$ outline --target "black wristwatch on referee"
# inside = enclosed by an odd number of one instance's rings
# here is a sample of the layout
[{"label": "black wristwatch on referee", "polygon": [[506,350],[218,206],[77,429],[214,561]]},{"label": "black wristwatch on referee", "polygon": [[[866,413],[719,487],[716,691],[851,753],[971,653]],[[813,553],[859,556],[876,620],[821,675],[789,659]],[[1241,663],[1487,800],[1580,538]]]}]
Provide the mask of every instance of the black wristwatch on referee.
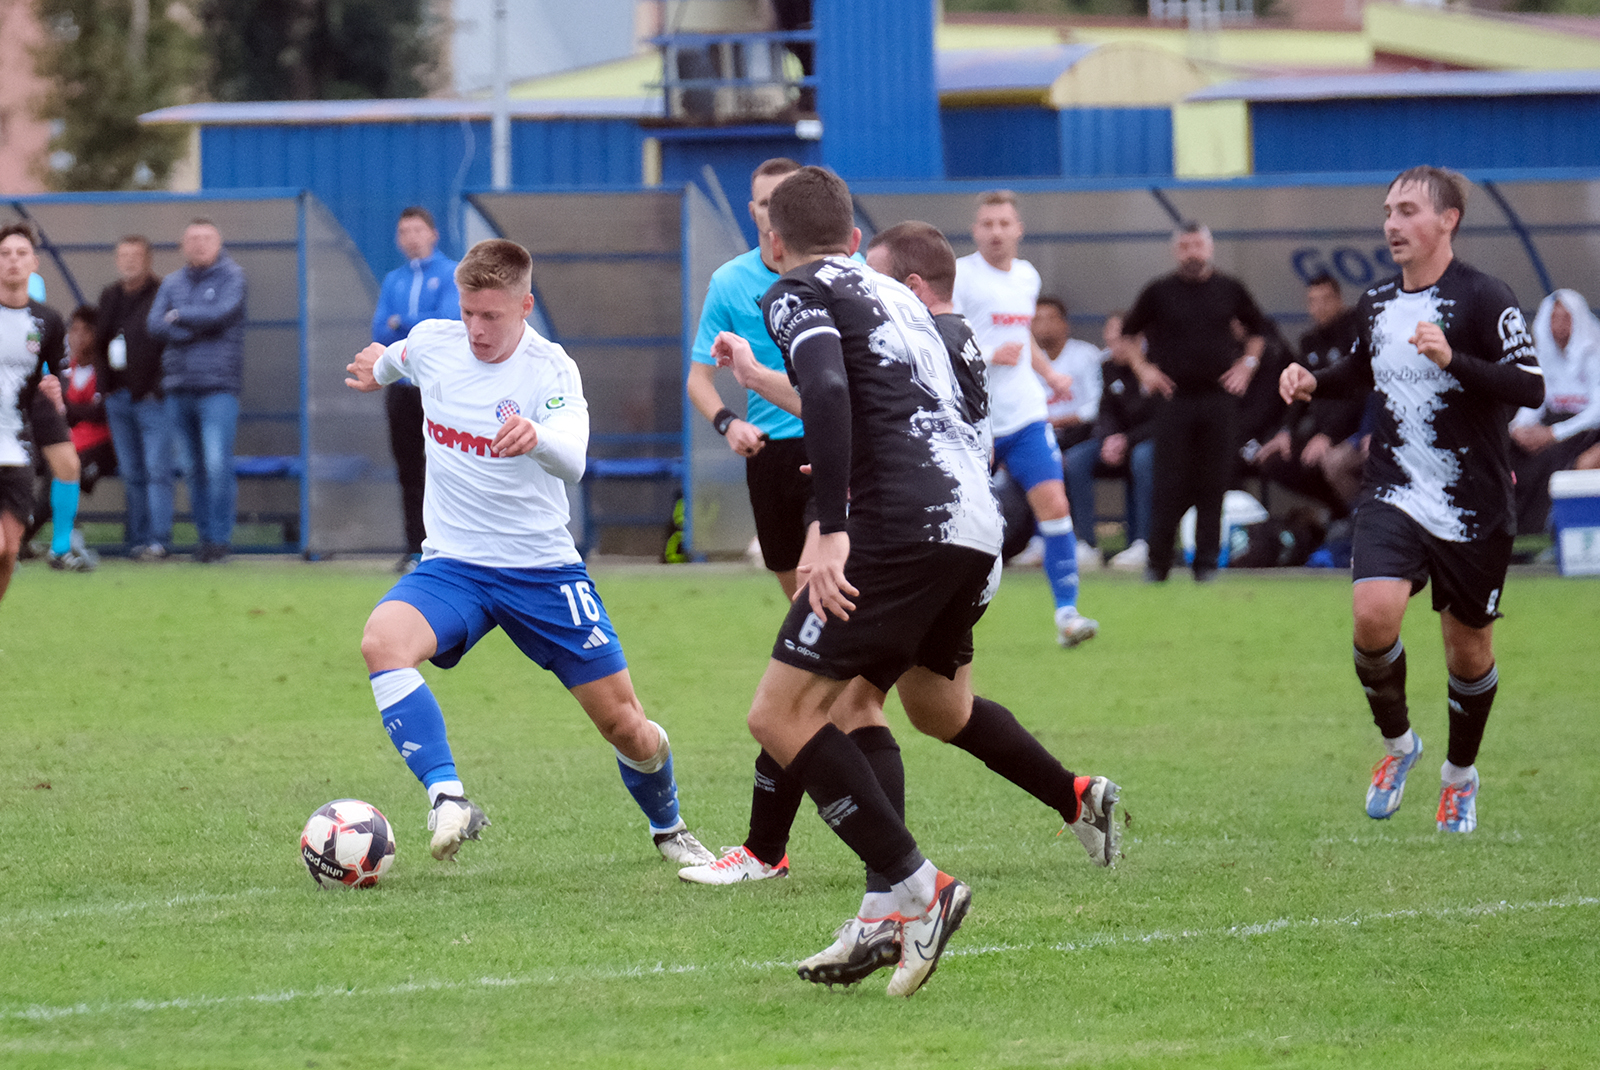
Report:
[{"label": "black wristwatch on referee", "polygon": [[726,436],[731,425],[739,417],[730,409],[724,406],[715,415],[710,422],[719,435]]}]

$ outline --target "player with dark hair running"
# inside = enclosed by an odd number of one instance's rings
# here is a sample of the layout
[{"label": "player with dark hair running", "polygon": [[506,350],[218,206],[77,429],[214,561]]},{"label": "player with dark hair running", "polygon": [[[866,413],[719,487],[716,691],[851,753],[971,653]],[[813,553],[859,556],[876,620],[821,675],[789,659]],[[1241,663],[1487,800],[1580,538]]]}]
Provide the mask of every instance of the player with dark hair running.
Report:
[{"label": "player with dark hair running", "polygon": [[[902,688],[902,701],[917,730],[968,751],[995,771],[1058,812],[1098,866],[1112,866],[1119,854],[1113,814],[1121,789],[1104,777],[1078,776],[1068,770],[1016,721],[1009,709],[977,695],[967,707],[937,705],[927,709]],[[887,229],[873,237],[865,259],[868,267],[905,285],[927,307],[941,336],[955,376],[961,415],[987,438],[987,391],[984,359],[964,318],[951,310],[956,258],[943,234],[930,224],[910,220]],[[758,777],[752,797],[750,837],[714,863],[680,870],[680,878],[694,883],[727,884],[787,875],[787,841],[803,790],[776,764],[770,774]],[[902,816],[904,775],[899,749],[882,710],[885,694],[864,679],[852,680],[830,709],[829,717],[864,753]],[[719,338],[716,349],[741,384],[786,411],[801,413],[800,399],[787,378],[757,363],[744,339],[730,335]],[[885,940],[877,965],[859,956],[848,966],[809,979],[848,984],[893,961],[894,947]],[[985,607],[999,581],[998,568],[982,598]]]},{"label": "player with dark hair running", "polygon": [[385,595],[367,621],[361,644],[380,715],[392,743],[429,793],[433,856],[447,861],[488,822],[482,810],[467,798],[456,770],[441,710],[419,670],[423,660],[448,669],[496,625],[531,659],[557,676],[614,748],[623,782],[647,818],[655,846],[666,859],[684,865],[713,860],[681,819],[668,734],[645,715],[633,688],[619,640],[567,529],[567,486],[582,478],[590,426],[578,368],[561,347],[541,337],[524,320],[532,309],[531,258],[521,245],[498,239],[475,244],[456,268],[460,320],[423,320],[398,342],[368,345],[349,366],[348,386],[367,393],[409,376],[421,390],[428,451],[423,560]]},{"label": "player with dark hair running", "polygon": [[802,963],[801,976],[825,982],[897,936],[901,952],[889,994],[909,996],[927,979],[970,905],[970,890],[923,858],[870,760],[828,717],[851,680],[861,677],[881,694],[898,683],[905,702],[958,715],[972,703],[966,668],[971,659],[970,635],[998,552],[1001,522],[987,483],[985,439],[964,413],[945,341],[912,291],[847,259],[858,243],[849,190],[836,175],[807,167],[780,184],[770,205],[774,258],[786,274],[762,299],[768,330],[783,352],[791,379],[806,403],[803,415],[820,531],[816,556],[776,643],[748,717],[752,732],[772,756],[805,786],[823,817],[868,866],[869,884],[860,908],[827,949]]},{"label": "player with dark hair running", "polygon": [[1439,831],[1469,833],[1475,828],[1479,777],[1475,763],[1499,680],[1491,641],[1511,552],[1515,517],[1508,423],[1516,408],[1538,406],[1544,396],[1543,380],[1523,315],[1509,286],[1455,258],[1452,244],[1465,208],[1465,179],[1433,166],[1408,169],[1391,182],[1384,204],[1385,237],[1400,274],[1365,292],[1358,305],[1359,333],[1349,358],[1318,374],[1292,363],[1279,379],[1285,402],[1308,400],[1315,393],[1361,396],[1375,387],[1380,399],[1354,532],[1353,572],[1354,662],[1387,754],[1375,768],[1365,807],[1372,818],[1389,818],[1400,807],[1407,775],[1424,749],[1408,718],[1405,653],[1399,634],[1409,598],[1432,581],[1432,606],[1440,615],[1448,678],[1449,741],[1436,819]]}]

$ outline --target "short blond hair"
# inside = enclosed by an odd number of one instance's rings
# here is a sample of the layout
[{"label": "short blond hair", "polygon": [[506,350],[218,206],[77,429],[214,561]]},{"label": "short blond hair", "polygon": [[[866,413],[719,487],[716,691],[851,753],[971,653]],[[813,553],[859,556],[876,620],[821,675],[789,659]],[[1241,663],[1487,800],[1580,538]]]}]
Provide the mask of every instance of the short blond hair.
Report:
[{"label": "short blond hair", "polygon": [[980,209],[984,207],[995,205],[1010,205],[1020,214],[1020,209],[1015,192],[1008,189],[992,189],[979,194],[976,199],[976,208]]},{"label": "short blond hair", "polygon": [[475,291],[497,289],[514,290],[520,293],[531,292],[532,259],[526,249],[514,242],[503,239],[490,239],[479,242],[469,249],[456,268],[455,278],[458,289],[462,291]]}]

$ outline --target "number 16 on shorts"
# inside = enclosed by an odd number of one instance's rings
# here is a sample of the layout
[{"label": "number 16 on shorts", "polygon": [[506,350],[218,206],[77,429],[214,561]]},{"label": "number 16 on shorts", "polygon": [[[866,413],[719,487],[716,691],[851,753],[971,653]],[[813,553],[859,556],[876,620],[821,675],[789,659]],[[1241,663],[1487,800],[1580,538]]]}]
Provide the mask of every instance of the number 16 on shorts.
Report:
[{"label": "number 16 on shorts", "polygon": [[599,605],[588,582],[579,580],[578,582],[561,584],[559,588],[567,603],[571,614],[572,622],[575,626],[580,626],[585,622],[580,616],[580,606],[584,617],[590,622],[598,622],[601,617]]}]

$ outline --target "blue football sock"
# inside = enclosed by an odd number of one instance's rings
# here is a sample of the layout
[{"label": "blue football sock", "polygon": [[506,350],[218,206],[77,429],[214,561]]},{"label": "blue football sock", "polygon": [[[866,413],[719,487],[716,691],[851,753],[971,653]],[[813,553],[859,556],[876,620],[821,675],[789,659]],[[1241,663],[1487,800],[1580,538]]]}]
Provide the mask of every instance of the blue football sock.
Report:
[{"label": "blue football sock", "polygon": [[419,671],[414,668],[403,668],[370,674],[370,681],[384,727],[392,742],[416,777],[426,786],[458,779],[441,710]]},{"label": "blue football sock", "polygon": [[1078,570],[1076,560],[1076,540],[1070,516],[1052,520],[1039,521],[1037,526],[1044,542],[1043,568],[1051,586],[1056,608],[1075,607],[1079,588]]},{"label": "blue football sock", "polygon": [[677,787],[673,775],[673,763],[667,735],[660,726],[650,722],[660,734],[660,741],[656,753],[644,761],[635,761],[617,751],[617,761],[623,782],[648,819],[652,834],[674,831],[680,823]]},{"label": "blue football sock", "polygon": [[59,555],[67,553],[71,548],[71,537],[78,510],[80,495],[79,483],[75,481],[69,482],[52,479],[50,493],[50,501],[53,517],[53,529],[51,543],[51,552]]}]

